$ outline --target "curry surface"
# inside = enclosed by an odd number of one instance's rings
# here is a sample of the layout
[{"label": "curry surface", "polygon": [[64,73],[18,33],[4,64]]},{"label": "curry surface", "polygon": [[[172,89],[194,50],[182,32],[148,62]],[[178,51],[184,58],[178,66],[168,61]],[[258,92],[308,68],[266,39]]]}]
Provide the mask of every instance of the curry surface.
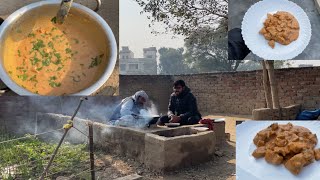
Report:
[{"label": "curry surface", "polygon": [[[91,19],[76,15],[76,11],[71,11],[63,25],[56,24],[52,15],[43,16],[44,10],[27,16],[24,21],[13,25],[4,45],[4,65],[7,72],[12,79],[19,85],[31,92],[42,95],[60,95],[77,93],[91,85],[99,79],[106,68],[108,56],[108,51],[106,47],[106,41],[103,37],[103,32]],[[48,7],[48,11],[52,10]]]}]

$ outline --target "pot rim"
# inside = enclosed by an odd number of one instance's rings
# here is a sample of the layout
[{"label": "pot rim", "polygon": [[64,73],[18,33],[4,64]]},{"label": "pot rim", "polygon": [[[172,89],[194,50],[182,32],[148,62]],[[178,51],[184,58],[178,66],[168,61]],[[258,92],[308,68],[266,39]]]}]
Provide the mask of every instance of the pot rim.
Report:
[{"label": "pot rim", "polygon": [[[105,84],[110,77],[115,67],[117,60],[118,50],[116,40],[114,35],[110,27],[107,23],[102,17],[92,10],[82,5],[77,3],[73,3],[71,7],[80,10],[88,15],[97,22],[105,33],[108,40],[109,56],[108,63],[106,68],[103,73],[97,81],[90,86],[83,90],[79,92],[72,94],[66,94],[72,96],[88,96],[93,94]],[[9,17],[5,19],[5,20],[0,27],[0,42],[4,42],[4,36],[10,26],[14,22],[26,13],[34,9],[36,9],[42,6],[49,5],[60,5],[60,2],[55,0],[46,0],[48,1],[43,1],[32,3],[21,8],[12,13]],[[11,78],[6,72],[3,66],[3,60],[0,56],[0,79],[4,82],[6,86],[19,95],[28,96],[32,95],[37,96],[43,96],[38,94],[33,93],[20,86],[14,81]]]}]

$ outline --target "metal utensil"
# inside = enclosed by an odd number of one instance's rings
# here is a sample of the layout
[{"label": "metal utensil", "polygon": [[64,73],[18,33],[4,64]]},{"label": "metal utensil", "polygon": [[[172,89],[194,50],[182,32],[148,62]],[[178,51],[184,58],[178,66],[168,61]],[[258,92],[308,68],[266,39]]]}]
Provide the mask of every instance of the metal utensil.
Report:
[{"label": "metal utensil", "polygon": [[[56,17],[56,21],[58,24],[62,24],[66,18],[69,13],[70,9],[72,5],[73,0],[62,0],[60,6],[59,10]],[[96,0],[97,4],[96,8],[94,10],[96,13],[100,8],[101,4],[101,0]]]}]

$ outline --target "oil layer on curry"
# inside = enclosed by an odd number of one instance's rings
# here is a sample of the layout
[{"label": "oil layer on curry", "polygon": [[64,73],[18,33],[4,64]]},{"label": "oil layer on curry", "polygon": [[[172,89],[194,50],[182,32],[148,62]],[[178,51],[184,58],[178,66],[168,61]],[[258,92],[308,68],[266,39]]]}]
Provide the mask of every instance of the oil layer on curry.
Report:
[{"label": "oil layer on curry", "polygon": [[[100,36],[102,30],[90,19],[75,15],[71,12],[63,25],[56,24],[54,16],[41,16],[34,18],[35,14],[18,25],[14,26],[5,41],[4,60],[4,65],[7,72],[12,79],[19,85],[31,92],[42,95],[60,95],[77,93],[95,83],[104,71],[107,64],[108,51],[106,47],[106,40]],[[29,22],[28,19],[36,19]]]}]

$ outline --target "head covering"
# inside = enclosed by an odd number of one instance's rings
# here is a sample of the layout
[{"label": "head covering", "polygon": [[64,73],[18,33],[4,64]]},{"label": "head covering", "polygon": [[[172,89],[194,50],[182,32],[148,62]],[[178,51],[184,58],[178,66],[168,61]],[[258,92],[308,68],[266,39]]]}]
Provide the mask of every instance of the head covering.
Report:
[{"label": "head covering", "polygon": [[132,96],[135,101],[139,100],[138,99],[138,97],[142,97],[145,98],[146,101],[148,101],[148,97],[149,98],[146,92],[142,90],[141,90],[139,91],[138,91]]}]

